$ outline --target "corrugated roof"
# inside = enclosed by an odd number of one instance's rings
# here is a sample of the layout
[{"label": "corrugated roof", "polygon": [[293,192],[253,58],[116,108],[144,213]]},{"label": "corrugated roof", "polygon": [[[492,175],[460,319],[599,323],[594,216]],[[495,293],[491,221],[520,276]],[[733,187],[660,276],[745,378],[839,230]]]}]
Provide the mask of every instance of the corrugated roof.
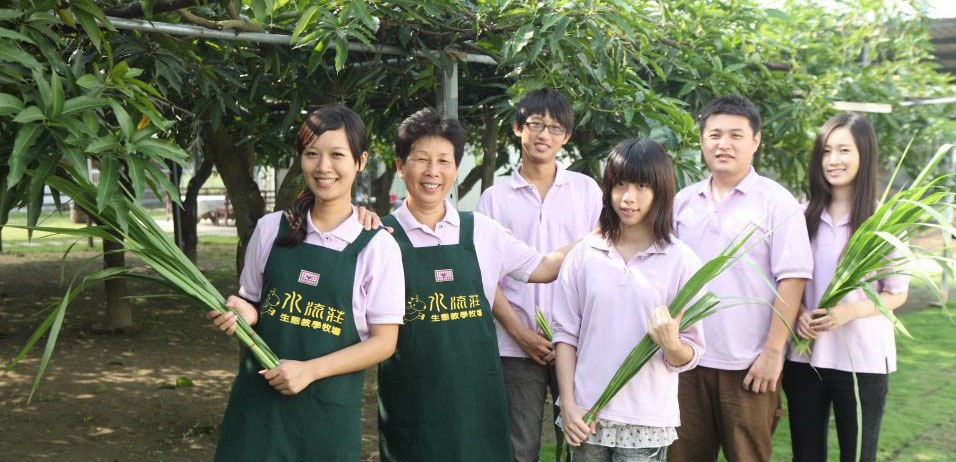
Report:
[{"label": "corrugated roof", "polygon": [[931,22],[929,28],[931,36],[931,42],[934,46],[933,54],[940,66],[940,70],[956,76],[956,18],[950,18],[946,19],[936,19]]}]

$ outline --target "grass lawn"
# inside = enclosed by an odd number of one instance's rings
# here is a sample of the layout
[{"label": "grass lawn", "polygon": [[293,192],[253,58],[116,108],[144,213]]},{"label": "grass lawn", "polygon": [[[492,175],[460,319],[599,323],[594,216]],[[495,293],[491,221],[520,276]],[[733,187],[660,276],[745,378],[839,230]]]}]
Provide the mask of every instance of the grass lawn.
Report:
[{"label": "grass lawn", "polygon": [[[58,235],[38,231],[33,233],[32,240],[28,239],[28,230],[4,226],[0,232],[5,252],[22,252],[26,253],[49,252],[63,252],[78,239],[72,236]],[[41,215],[38,221],[38,226],[43,227],[77,228],[85,227],[85,224],[71,223],[69,211],[60,212],[46,212]],[[199,237],[199,244],[210,244],[235,245],[237,241],[236,236],[226,236],[204,235]],[[24,210],[10,213],[8,225],[25,226],[27,222],[27,216]],[[93,248],[87,247],[87,239],[81,238],[74,249],[79,250],[85,249],[102,250],[100,239],[93,239]],[[162,222],[166,220],[166,212],[162,209],[149,209],[148,211],[155,221]],[[171,238],[173,233],[166,232]]]},{"label": "grass lawn", "polygon": [[[956,453],[956,391],[953,387],[956,379],[956,325],[940,309],[932,308],[905,314],[900,317],[915,339],[897,339],[898,359],[898,371],[890,375],[889,393],[882,423],[878,461],[951,461]],[[773,461],[791,461],[789,422],[783,418],[773,438]],[[839,460],[839,451],[836,436],[835,423],[830,423],[829,460]],[[554,461],[554,444],[542,446],[541,461]]]}]

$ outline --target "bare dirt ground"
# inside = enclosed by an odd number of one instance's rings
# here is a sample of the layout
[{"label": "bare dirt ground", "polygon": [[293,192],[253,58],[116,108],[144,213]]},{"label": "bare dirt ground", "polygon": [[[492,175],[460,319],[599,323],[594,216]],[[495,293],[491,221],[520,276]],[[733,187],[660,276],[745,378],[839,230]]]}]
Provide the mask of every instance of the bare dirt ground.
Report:
[{"label": "bare dirt ground", "polygon": [[[0,374],[0,446],[3,460],[109,461],[198,461],[213,459],[219,428],[238,359],[239,345],[208,327],[200,309],[177,300],[158,298],[132,298],[136,327],[129,333],[105,333],[101,327],[103,290],[96,286],[69,307],[53,357],[37,395],[27,404],[27,397],[42,354],[45,337],[15,369]],[[43,319],[37,312],[60,297],[58,253],[0,254],[0,358],[4,363],[14,357]],[[203,246],[200,251],[200,267],[224,293],[234,290],[231,246]],[[378,460],[373,369],[368,375],[363,417],[364,448],[362,460]],[[154,286],[130,285],[130,296],[156,293]],[[94,255],[91,251],[72,255],[67,267],[77,267],[80,261]],[[179,377],[190,379],[192,386],[176,386]]]}]

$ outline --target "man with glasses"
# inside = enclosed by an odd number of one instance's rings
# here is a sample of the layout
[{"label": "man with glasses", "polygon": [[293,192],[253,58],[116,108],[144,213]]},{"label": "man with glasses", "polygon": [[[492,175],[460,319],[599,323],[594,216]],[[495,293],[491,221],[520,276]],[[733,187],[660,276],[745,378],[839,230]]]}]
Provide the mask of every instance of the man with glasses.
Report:
[{"label": "man with glasses", "polygon": [[[556,162],[556,155],[570,139],[574,120],[573,110],[567,99],[553,88],[542,88],[528,93],[518,102],[513,130],[520,142],[521,162],[509,181],[495,185],[483,192],[476,211],[495,219],[518,238],[539,251],[546,253],[577,241],[596,227],[602,204],[601,192],[596,182],[588,176],[563,169]],[[549,323],[551,319],[551,301],[560,289],[556,284],[525,284],[503,277],[494,301],[494,313],[506,391],[509,405],[511,437],[516,462],[538,461],[543,411],[549,388],[552,404],[557,396],[557,385],[552,344],[536,330],[535,307],[540,307]],[[563,436],[555,425],[556,440],[563,441]]]}]

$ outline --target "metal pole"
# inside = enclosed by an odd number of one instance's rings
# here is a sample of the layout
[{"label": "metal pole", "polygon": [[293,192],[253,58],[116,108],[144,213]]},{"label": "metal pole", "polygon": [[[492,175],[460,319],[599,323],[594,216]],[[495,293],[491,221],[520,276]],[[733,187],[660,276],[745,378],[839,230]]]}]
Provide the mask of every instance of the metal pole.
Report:
[{"label": "metal pole", "polygon": [[[111,17],[106,18],[118,29],[135,30],[193,37],[238,41],[246,41],[299,47],[309,45],[314,42],[302,43],[293,43],[291,35],[250,32],[236,32],[216,30],[194,25],[176,24],[152,21]],[[370,47],[364,43],[348,42],[347,46],[349,51],[355,51],[407,56],[409,55],[425,57],[432,55],[438,55],[439,51],[409,51],[396,46],[386,45],[377,45]],[[457,60],[492,65],[498,64],[492,57],[485,55],[457,52],[451,52]]]}]

